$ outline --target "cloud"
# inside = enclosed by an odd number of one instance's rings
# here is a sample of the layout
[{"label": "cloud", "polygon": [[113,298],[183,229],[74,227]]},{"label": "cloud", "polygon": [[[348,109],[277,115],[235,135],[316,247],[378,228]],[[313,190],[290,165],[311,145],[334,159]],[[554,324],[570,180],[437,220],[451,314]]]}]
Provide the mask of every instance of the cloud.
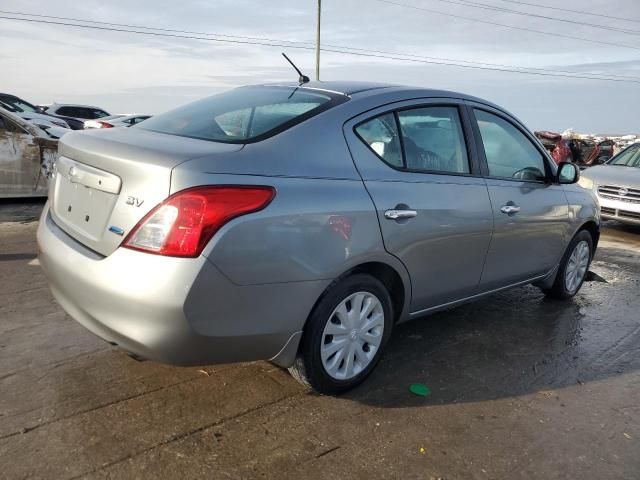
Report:
[{"label": "cloud", "polygon": [[[292,79],[295,75],[280,55],[282,48],[160,37],[0,20],[0,63],[3,73],[3,89],[42,104],[54,101],[96,103],[111,111],[137,111],[155,113],[237,85]],[[520,31],[406,9],[373,1],[343,0],[339,2],[324,2],[322,44],[512,65],[640,76],[640,51],[602,45]],[[324,79],[359,79],[457,90],[487,98],[519,114],[533,128],[633,131],[640,130],[630,99],[639,98],[638,84],[614,83],[491,72],[322,52],[322,75]],[[130,2],[124,0],[100,1],[59,0],[55,5],[34,0],[3,0],[3,9],[151,27],[311,42],[315,39],[315,1],[274,0],[267,2],[252,0]],[[427,7],[457,15],[617,43],[637,43],[635,36],[526,17],[435,3]],[[511,5],[512,8],[634,29],[635,24]],[[565,0],[561,7],[598,12],[612,12],[609,0]],[[308,75],[313,75],[314,51],[287,48],[287,52]],[[614,15],[640,18],[640,3],[635,0],[618,0]],[[424,5],[416,0],[400,0],[417,5]],[[504,7],[499,0],[483,0]]]}]

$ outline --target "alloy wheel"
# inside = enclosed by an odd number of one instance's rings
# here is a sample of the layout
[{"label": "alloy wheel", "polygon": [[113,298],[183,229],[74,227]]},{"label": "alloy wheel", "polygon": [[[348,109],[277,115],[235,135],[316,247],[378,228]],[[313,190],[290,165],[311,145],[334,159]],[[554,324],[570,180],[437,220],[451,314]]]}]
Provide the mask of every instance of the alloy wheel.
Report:
[{"label": "alloy wheel", "polygon": [[590,253],[590,249],[588,243],[583,240],[576,244],[567,264],[565,271],[565,287],[569,293],[573,293],[577,290],[586,274],[589,263]]}]

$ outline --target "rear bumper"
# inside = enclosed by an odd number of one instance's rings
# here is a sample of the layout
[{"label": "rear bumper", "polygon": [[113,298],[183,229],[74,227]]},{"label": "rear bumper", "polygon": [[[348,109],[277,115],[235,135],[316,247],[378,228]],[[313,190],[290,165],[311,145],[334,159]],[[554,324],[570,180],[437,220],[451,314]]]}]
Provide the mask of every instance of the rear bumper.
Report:
[{"label": "rear bumper", "polygon": [[[328,282],[309,282],[240,286],[233,284],[206,258],[186,259],[158,256],[120,248],[108,257],[102,257],[85,248],[59,228],[52,219],[47,205],[43,212],[37,234],[40,262],[48,279],[54,297],[69,315],[93,333],[143,358],[178,365],[198,365],[277,358],[282,350],[296,350],[300,331],[315,301]],[[283,298],[292,298],[288,309],[283,307]]]}]

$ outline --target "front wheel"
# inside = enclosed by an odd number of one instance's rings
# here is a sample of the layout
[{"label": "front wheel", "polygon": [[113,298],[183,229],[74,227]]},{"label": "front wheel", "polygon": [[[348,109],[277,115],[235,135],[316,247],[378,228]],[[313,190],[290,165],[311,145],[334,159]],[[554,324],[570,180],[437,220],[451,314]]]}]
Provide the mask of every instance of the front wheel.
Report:
[{"label": "front wheel", "polygon": [[589,232],[582,230],[572,240],[562,260],[553,286],[549,289],[542,291],[549,297],[560,299],[567,299],[572,297],[578,292],[584,281],[592,258],[593,246],[593,240]]},{"label": "front wheel", "polygon": [[368,376],[378,363],[391,332],[393,321],[393,309],[389,292],[379,280],[367,274],[356,274],[341,280],[329,287],[311,314],[304,331],[299,354],[289,371],[298,381],[320,393],[327,394],[337,394],[344,393],[362,382]]}]

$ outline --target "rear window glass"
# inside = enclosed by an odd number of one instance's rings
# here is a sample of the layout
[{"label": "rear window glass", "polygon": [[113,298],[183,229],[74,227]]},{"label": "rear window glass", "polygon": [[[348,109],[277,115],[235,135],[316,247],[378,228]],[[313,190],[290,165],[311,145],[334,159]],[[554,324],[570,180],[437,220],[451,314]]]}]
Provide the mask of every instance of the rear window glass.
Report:
[{"label": "rear window glass", "polygon": [[244,87],[204,99],[151,118],[136,127],[163,133],[222,142],[237,143],[245,143],[262,139],[286,129],[312,116],[347,100],[346,96],[292,87]]}]

